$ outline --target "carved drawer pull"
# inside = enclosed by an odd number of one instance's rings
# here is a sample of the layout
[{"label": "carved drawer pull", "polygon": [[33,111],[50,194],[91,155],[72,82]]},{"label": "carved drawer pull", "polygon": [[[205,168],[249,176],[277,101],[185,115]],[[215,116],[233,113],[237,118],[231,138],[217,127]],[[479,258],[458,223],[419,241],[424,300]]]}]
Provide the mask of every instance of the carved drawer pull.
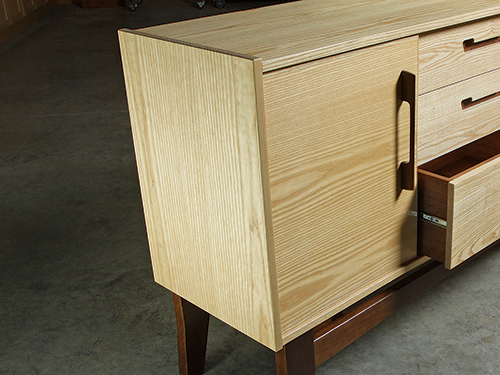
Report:
[{"label": "carved drawer pull", "polygon": [[500,96],[500,91],[495,93],[494,93],[473,101],[472,97],[462,100],[461,105],[463,110],[467,109],[479,104],[493,99],[499,96]]},{"label": "carved drawer pull", "polygon": [[474,38],[468,39],[463,42],[463,47],[465,52],[473,50],[479,48],[483,47],[500,42],[500,37],[495,37],[481,41],[475,42]]}]

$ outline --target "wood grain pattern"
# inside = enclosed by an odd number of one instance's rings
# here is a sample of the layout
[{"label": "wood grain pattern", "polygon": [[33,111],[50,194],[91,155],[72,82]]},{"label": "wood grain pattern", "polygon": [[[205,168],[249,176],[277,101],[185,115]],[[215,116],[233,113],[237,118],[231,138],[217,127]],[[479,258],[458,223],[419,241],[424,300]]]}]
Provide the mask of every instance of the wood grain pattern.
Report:
[{"label": "wood grain pattern", "polygon": [[477,48],[466,51],[464,49],[464,41],[472,39],[477,42],[500,37],[500,17],[496,17],[485,20],[422,35],[419,43],[419,90],[421,94],[469,78],[500,68],[500,42],[493,43]]},{"label": "wood grain pattern", "polygon": [[447,192],[449,179],[447,178],[426,172],[425,165],[418,169],[418,203],[419,211],[446,220],[447,216]]},{"label": "wood grain pattern", "polygon": [[445,263],[446,259],[447,231],[446,229],[429,222],[421,219],[418,224],[418,251],[419,255],[424,255],[440,262]]},{"label": "wood grain pattern", "polygon": [[419,95],[418,118],[419,124],[417,155],[419,165],[493,132],[500,129],[500,97],[493,98],[466,109],[462,109],[462,101],[468,98],[479,99],[500,91],[500,70],[496,70],[420,96]]},{"label": "wood grain pattern", "polygon": [[261,57],[263,61],[263,68],[265,72],[351,50],[429,31],[494,15],[500,14],[500,1],[495,0],[338,0],[325,2],[321,0],[307,0],[274,6],[154,27],[146,29],[150,33],[227,51]]},{"label": "wood grain pattern", "polygon": [[417,71],[417,38],[410,38],[270,73],[264,74],[264,91],[267,125],[270,180],[281,318],[284,342],[287,342],[411,268],[416,257],[416,193],[402,190],[398,184],[399,164],[409,158],[409,115],[407,106],[401,109],[398,122],[396,88],[402,70]]},{"label": "wood grain pattern", "polygon": [[500,156],[457,178],[450,182],[448,197],[448,216],[453,219],[449,221],[445,266],[450,269],[456,266],[480,251],[500,238]]},{"label": "wood grain pattern", "polygon": [[429,162],[419,167],[419,211],[447,220],[447,229],[439,228],[434,225],[424,222],[419,223],[419,250],[424,254],[437,260],[445,262],[446,267],[451,269],[468,259],[500,238],[500,130]]},{"label": "wood grain pattern", "polygon": [[256,71],[261,65],[251,60],[195,48],[121,31],[120,39],[133,133],[155,280],[162,285],[275,351],[282,347],[279,325],[273,252],[268,243],[264,207],[263,175],[260,159],[258,112],[258,97],[256,93]]}]

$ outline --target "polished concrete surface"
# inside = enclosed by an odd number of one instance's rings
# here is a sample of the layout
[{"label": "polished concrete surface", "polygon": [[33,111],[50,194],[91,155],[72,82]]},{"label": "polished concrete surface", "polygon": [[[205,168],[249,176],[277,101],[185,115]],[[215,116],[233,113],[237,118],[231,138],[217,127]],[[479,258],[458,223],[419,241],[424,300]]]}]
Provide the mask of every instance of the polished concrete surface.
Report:
[{"label": "polished concrete surface", "polygon": [[[170,293],[153,282],[139,190],[116,33],[117,28],[134,28],[220,13],[211,3],[201,10],[196,8],[194,1],[168,0],[142,4],[134,14],[122,8],[104,9],[83,9],[70,5],[60,5],[0,46],[0,374],[177,374],[177,362],[175,323]],[[495,248],[476,259],[318,368],[317,374],[500,374],[500,252]],[[210,333],[207,357],[207,374],[235,374],[270,375],[275,373],[274,353],[213,318]],[[230,2],[225,11],[266,4],[246,1]]]}]

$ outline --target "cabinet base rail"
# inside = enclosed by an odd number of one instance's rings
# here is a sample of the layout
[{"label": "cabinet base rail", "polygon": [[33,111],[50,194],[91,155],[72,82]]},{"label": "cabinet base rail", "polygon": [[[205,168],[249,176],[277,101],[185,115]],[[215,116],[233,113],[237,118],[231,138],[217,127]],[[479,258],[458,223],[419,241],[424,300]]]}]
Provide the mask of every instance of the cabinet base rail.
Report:
[{"label": "cabinet base rail", "polygon": [[[443,264],[436,261],[431,261],[409,274],[404,276],[380,291],[374,293],[357,304],[329,319],[285,345],[282,350],[276,353],[277,375],[315,375],[315,368],[330,358],[411,301],[431,288],[453,272],[444,268]],[[180,375],[203,375],[204,369],[209,319],[210,315],[201,309],[173,293],[174,304],[177,322],[179,359],[179,367]]]}]

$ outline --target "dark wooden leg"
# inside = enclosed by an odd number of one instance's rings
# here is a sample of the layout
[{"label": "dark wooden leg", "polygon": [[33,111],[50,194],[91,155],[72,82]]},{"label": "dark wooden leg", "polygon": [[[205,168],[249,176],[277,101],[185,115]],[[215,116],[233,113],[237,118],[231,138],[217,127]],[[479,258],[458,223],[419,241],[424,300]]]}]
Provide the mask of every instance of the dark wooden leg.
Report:
[{"label": "dark wooden leg", "polygon": [[172,292],[173,296],[177,325],[179,365],[179,371],[180,375],[202,375],[204,372],[206,350],[208,333],[209,319],[210,315],[206,312],[177,295]]},{"label": "dark wooden leg", "polygon": [[285,345],[283,349],[276,353],[277,373],[279,375],[314,375],[316,371],[314,345],[314,338],[313,329]]}]

